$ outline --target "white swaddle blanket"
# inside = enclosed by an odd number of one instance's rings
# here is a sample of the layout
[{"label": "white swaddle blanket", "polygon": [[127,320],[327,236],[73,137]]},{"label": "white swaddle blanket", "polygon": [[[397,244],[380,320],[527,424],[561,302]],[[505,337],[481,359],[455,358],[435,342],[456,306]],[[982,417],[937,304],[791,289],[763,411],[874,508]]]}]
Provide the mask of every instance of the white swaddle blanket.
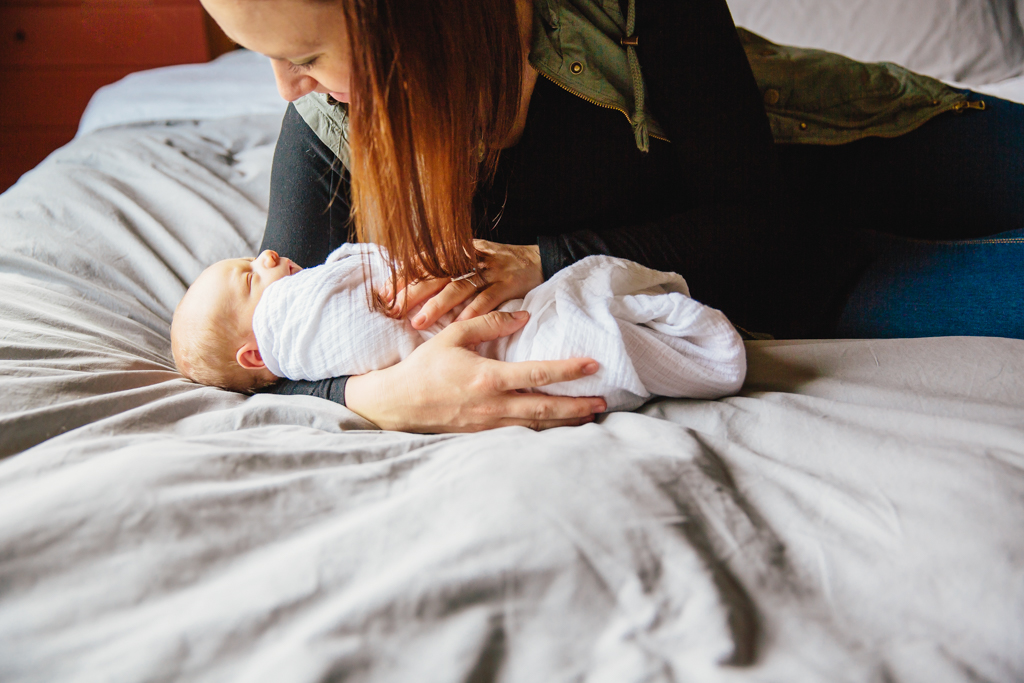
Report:
[{"label": "white swaddle blanket", "polygon": [[[504,303],[500,311],[528,310],[532,316],[525,327],[513,335],[480,345],[476,351],[487,357],[511,362],[589,357],[601,364],[597,374],[541,388],[547,395],[604,396],[610,410],[633,410],[653,395],[698,398],[717,398],[738,392],[746,374],[744,343],[723,313],[691,299],[684,279],[678,274],[655,271],[624,259],[593,255],[565,268],[521,299]],[[374,246],[347,244],[332,253],[325,264],[284,278],[268,286],[254,312],[253,327],[262,358],[271,372],[284,378],[313,380],[362,373],[394,365],[449,324],[458,312],[450,313],[428,330],[416,331],[406,319],[396,320],[368,309],[366,264],[378,286],[388,279],[383,260]]]}]

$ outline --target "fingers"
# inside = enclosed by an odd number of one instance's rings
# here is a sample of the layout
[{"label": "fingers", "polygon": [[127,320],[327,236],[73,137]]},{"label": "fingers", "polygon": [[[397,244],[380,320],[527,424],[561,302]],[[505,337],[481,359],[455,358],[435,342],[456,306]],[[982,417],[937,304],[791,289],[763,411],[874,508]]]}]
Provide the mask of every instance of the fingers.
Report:
[{"label": "fingers", "polygon": [[593,414],[583,418],[577,418],[562,420],[551,420],[545,421],[509,419],[505,420],[499,426],[519,426],[526,427],[535,431],[543,431],[549,429],[560,427],[567,427],[580,426],[594,421],[595,417]]},{"label": "fingers", "polygon": [[585,397],[581,398],[548,396],[541,394],[516,394],[509,397],[500,408],[504,416],[500,421],[501,426],[525,426],[536,430],[540,430],[563,426],[575,426],[591,422],[596,414],[605,411],[607,406],[604,400],[598,397]]},{"label": "fingers", "polygon": [[449,281],[443,278],[437,279],[432,278],[415,282],[400,289],[394,300],[391,311],[395,315],[399,314],[404,304],[406,312],[441,291],[448,285]]},{"label": "fingers", "polygon": [[503,364],[497,375],[495,389],[499,391],[507,391],[536,388],[560,382],[570,381],[595,374],[600,367],[594,359],[585,358],[553,361],[532,361]]},{"label": "fingers", "polygon": [[[570,381],[594,374],[599,370],[599,364],[591,358],[577,358],[577,359],[507,363],[495,361],[492,390],[504,392],[535,388],[559,382]],[[515,333],[525,325],[530,317],[527,311],[508,312],[493,311],[485,315],[468,320],[453,323],[438,336],[448,344],[472,348],[479,344]]]},{"label": "fingers", "polygon": [[438,293],[434,295],[425,303],[420,311],[411,322],[415,329],[424,329],[434,324],[439,318],[470,298],[475,296],[478,290],[472,279],[451,281]]},{"label": "fingers", "polygon": [[479,292],[459,315],[456,319],[456,322],[466,320],[480,316],[495,310],[508,299],[502,293],[502,288],[498,286],[492,286]]},{"label": "fingers", "polygon": [[482,357],[473,351],[477,344],[514,333],[527,323],[529,315],[525,310],[512,313],[497,311],[466,321],[453,323],[416,349],[401,362],[386,369],[351,378],[346,388],[346,405],[381,428],[420,432],[472,432],[499,427],[516,425],[538,430],[585,424],[596,414],[607,410],[607,403],[599,397],[563,397],[516,391],[591,375],[598,370],[598,364],[590,359],[544,362],[506,363]]},{"label": "fingers", "polygon": [[[529,314],[525,311],[519,311],[512,313],[494,311],[485,315],[468,320],[453,323],[444,330],[437,336],[453,346],[474,347],[478,344],[512,334],[522,328],[528,322]],[[504,392],[512,388],[498,389]]]}]

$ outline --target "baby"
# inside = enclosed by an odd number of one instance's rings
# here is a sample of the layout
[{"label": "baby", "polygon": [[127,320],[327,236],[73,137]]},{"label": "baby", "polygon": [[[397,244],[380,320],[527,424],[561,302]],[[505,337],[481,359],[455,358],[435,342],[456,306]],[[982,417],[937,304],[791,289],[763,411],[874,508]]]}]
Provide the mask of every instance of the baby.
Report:
[{"label": "baby", "polygon": [[[268,250],[255,259],[229,259],[209,266],[191,286],[175,311],[170,334],[175,361],[180,373],[197,382],[244,392],[256,391],[282,377],[311,380],[364,373],[393,365],[453,321],[458,311],[447,314],[428,330],[415,330],[408,321],[369,310],[366,279],[382,284],[388,275],[384,260],[374,245],[347,244],[332,253],[325,264],[306,270]],[[605,397],[609,410],[633,410],[652,396],[717,398],[738,392],[746,374],[744,343],[723,313],[690,299],[685,281],[678,274],[655,271],[626,260],[605,256],[591,256],[565,268],[521,299],[507,302],[498,310],[531,312],[530,322],[515,334],[477,346],[480,355],[510,362],[591,357],[601,365],[596,375],[543,387],[544,394]]]}]

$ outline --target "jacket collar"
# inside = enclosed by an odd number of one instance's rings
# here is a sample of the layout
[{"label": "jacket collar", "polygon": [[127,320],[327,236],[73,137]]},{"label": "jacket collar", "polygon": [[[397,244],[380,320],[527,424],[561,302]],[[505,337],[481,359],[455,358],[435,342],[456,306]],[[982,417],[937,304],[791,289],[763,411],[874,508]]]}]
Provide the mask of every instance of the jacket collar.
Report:
[{"label": "jacket collar", "polygon": [[[643,82],[638,62],[632,69],[628,50],[620,43],[627,35],[627,22],[620,9],[618,0],[534,0],[534,27],[529,60],[542,75],[568,91],[593,104],[622,112],[636,132],[641,149],[639,128],[644,127],[655,137],[665,138],[664,132],[646,109],[642,98]],[[637,110],[637,99],[643,108]]]}]

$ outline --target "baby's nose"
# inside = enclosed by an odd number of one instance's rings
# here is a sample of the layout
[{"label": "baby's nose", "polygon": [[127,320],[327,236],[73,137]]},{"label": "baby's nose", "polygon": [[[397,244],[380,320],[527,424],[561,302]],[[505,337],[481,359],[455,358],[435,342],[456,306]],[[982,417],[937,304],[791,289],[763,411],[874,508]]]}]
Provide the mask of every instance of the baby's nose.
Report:
[{"label": "baby's nose", "polygon": [[262,260],[265,266],[269,268],[275,267],[279,262],[279,256],[276,251],[270,250],[265,250],[261,255]]}]

